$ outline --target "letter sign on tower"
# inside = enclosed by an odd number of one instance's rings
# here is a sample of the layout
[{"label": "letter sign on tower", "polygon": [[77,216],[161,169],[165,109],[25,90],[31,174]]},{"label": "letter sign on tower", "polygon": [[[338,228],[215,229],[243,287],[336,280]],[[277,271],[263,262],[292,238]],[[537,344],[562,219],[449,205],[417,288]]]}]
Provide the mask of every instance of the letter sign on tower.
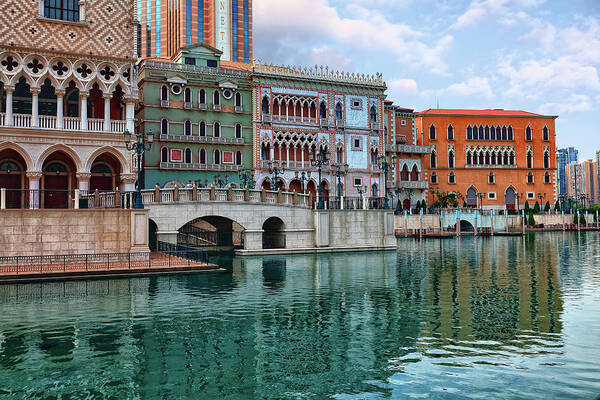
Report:
[{"label": "letter sign on tower", "polygon": [[215,47],[223,52],[221,59],[227,61],[231,60],[230,47],[230,0],[215,0]]}]

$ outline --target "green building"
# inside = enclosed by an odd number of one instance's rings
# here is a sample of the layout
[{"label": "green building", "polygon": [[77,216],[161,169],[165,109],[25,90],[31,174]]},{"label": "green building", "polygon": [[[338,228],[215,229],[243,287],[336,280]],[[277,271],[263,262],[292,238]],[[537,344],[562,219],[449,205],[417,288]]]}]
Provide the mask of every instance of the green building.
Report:
[{"label": "green building", "polygon": [[157,184],[161,187],[187,184],[191,181],[205,187],[212,183],[219,187],[229,183],[240,185],[238,172],[252,167],[252,97],[249,68],[244,64],[220,61],[221,51],[205,44],[183,47],[173,60],[149,59],[140,62],[138,72],[138,80],[141,102],[137,115],[142,132],[154,131],[155,141],[150,151],[145,154],[144,171],[144,188],[152,188]]}]

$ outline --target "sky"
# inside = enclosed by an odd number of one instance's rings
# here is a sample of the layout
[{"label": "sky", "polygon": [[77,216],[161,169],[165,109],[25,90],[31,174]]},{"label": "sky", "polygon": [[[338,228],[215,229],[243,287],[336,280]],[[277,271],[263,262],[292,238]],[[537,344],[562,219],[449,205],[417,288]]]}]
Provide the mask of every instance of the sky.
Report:
[{"label": "sky", "polygon": [[328,65],[332,69],[369,74],[382,72],[388,88],[387,98],[398,105],[413,108],[419,111],[436,107],[439,99],[439,108],[493,108],[518,109],[548,115],[558,115],[556,122],[557,148],[571,146],[578,148],[580,159],[593,158],[600,145],[600,0],[253,0],[254,57],[265,62],[276,64],[309,66]]}]

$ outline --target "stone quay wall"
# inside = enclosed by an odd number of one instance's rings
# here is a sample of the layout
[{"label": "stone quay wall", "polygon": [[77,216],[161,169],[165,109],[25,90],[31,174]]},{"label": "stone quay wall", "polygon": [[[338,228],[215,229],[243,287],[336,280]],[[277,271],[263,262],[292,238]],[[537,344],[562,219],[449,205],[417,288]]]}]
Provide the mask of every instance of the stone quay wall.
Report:
[{"label": "stone quay wall", "polygon": [[146,210],[99,209],[91,210],[62,210],[41,209],[37,210],[0,210],[0,256],[34,256],[41,255],[111,253],[141,252],[148,251],[148,215]]}]

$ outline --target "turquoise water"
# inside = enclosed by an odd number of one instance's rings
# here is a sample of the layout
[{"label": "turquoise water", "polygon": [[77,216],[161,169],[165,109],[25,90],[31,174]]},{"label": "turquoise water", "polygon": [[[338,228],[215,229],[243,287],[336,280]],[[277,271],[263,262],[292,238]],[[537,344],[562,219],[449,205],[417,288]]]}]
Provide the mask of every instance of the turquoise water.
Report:
[{"label": "turquoise water", "polygon": [[197,399],[422,399],[593,399],[600,394],[600,237],[597,233],[577,234],[548,233],[524,238],[468,238],[422,242],[399,240],[397,252],[224,259],[233,272],[116,280],[96,280],[60,283],[0,285],[0,399],[192,398]]}]

